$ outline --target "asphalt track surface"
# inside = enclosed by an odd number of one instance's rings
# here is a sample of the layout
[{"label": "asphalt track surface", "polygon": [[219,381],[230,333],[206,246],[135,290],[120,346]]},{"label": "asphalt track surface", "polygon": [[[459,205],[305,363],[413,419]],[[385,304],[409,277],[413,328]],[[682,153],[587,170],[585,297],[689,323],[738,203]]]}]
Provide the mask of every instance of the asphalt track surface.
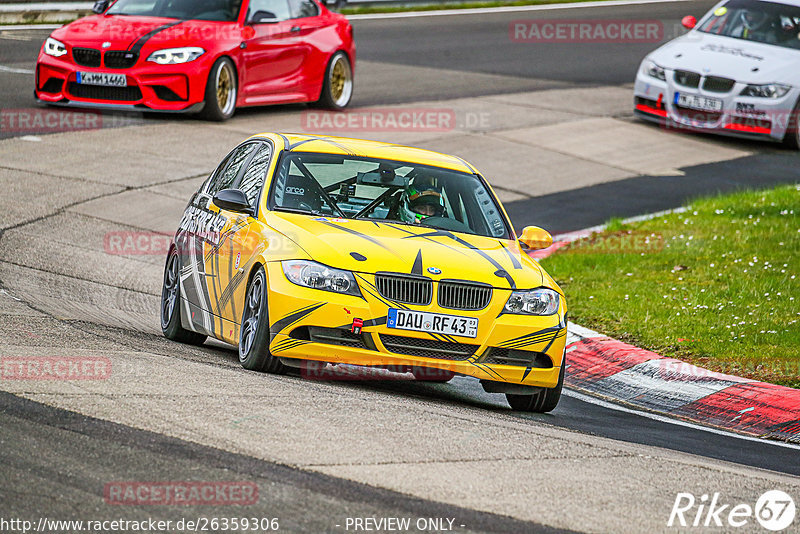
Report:
[{"label": "asphalt track surface", "polygon": [[[0,461],[6,481],[0,491],[3,512],[34,517],[46,510],[53,517],[85,514],[97,509],[96,496],[107,480],[220,480],[248,477],[271,496],[262,500],[252,515],[282,515],[287,531],[339,531],[331,518],[373,516],[457,517],[465,532],[548,532],[553,530],[534,522],[458,507],[259,459],[51,407],[7,393],[0,393]],[[439,17],[387,21],[367,20],[355,22],[360,59],[380,67],[360,70],[356,105],[368,106],[580,86],[629,84],[639,59],[655,45],[544,45],[534,51],[498,37],[513,19],[564,17],[562,13],[545,12]],[[708,432],[608,408],[567,395],[552,415],[510,415],[503,401],[467,381],[458,379],[447,385],[407,383],[337,385],[357,396],[371,394],[405,397],[437,407],[484,410],[533,427],[557,427],[576,433],[677,452],[795,476],[800,475],[797,449]],[[520,226],[546,218],[554,232],[573,230],[602,223],[612,216],[628,216],[675,207],[697,195],[745,187],[797,182],[800,177],[796,154],[771,145],[718,140],[720,146],[755,150],[746,160],[733,160],[683,168],[685,174],[666,185],[660,177],[640,176],[506,203],[513,221]],[[711,1],[605,8],[575,18],[658,19],[672,24],[684,14],[701,14]],[[47,32],[36,31],[26,39],[0,38],[0,65],[26,69]],[[30,94],[31,78],[24,74],[0,72],[3,108],[35,106]],[[382,82],[393,65],[428,69],[426,79],[393,80],[389,89]],[[232,351],[219,347],[205,349],[206,357],[196,357],[211,374],[218,368],[215,359],[235,366]],[[167,345],[149,334],[123,331],[114,334],[130,345]],[[196,510],[160,509],[159,518],[182,517]],[[225,511],[204,508],[202,515],[226,515]],[[148,511],[136,510],[129,513],[131,517],[147,516]],[[91,333],[102,329],[92,325],[78,326]],[[262,110],[247,110],[244,115],[258,115]],[[34,491],[24,485],[30,480],[35,481]]]}]

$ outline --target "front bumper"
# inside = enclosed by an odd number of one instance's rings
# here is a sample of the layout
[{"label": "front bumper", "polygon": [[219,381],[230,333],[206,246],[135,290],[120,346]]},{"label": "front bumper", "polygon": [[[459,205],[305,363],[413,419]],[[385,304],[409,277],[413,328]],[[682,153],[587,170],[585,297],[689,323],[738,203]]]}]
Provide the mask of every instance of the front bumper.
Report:
[{"label": "front bumper", "polygon": [[[285,278],[280,262],[267,264],[269,283],[269,315],[271,323],[270,350],[274,357],[376,367],[440,369],[485,380],[549,388],[556,387],[566,342],[566,307],[563,297],[557,314],[542,317],[500,314],[510,294],[510,290],[495,289],[490,304],[478,312],[438,308],[435,282],[433,304],[426,306],[407,305],[408,309],[479,318],[477,338],[450,337],[449,341],[440,336],[386,327],[388,308],[402,306],[379,297],[374,287],[372,275],[356,275],[364,298],[305,288],[292,284]],[[361,336],[350,333],[354,319],[361,319],[364,325]]]},{"label": "front bumper", "polygon": [[[754,138],[778,142],[783,140],[792,123],[792,118],[800,93],[800,89],[794,88],[782,98],[774,99],[746,97],[739,95],[747,84],[738,82],[728,91],[724,93],[708,91],[700,87],[684,87],[675,82],[675,72],[670,69],[665,69],[666,81],[659,80],[646,74],[640,68],[635,82],[634,93],[634,112],[639,118],[658,123],[668,128],[715,133],[739,137]],[[708,112],[681,108],[676,101],[677,93],[717,99],[723,102],[722,112]]]},{"label": "front bumper", "polygon": [[[38,100],[52,104],[132,111],[189,112],[202,109],[209,66],[209,58],[202,58],[186,64],[165,66],[147,62],[140,58],[132,68],[122,69],[84,67],[73,63],[69,54],[60,59],[40,53],[36,69],[36,80],[35,95]],[[125,87],[94,86],[77,83],[77,72],[100,72],[125,75],[128,83]]]}]

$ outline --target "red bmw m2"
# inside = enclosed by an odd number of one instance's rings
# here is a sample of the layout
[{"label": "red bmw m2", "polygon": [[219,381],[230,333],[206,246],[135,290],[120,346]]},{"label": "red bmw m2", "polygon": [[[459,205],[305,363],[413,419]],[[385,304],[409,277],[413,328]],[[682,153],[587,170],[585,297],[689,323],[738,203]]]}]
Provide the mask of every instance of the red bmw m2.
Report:
[{"label": "red bmw m2", "polygon": [[35,97],[43,102],[55,105],[148,111],[200,113],[212,121],[229,119],[237,107],[304,102],[316,103],[329,109],[342,109],[348,105],[353,93],[355,52],[352,27],[345,17],[328,9],[321,0],[99,0],[94,6],[95,15],[83,18],[53,31],[42,47],[37,62]]}]

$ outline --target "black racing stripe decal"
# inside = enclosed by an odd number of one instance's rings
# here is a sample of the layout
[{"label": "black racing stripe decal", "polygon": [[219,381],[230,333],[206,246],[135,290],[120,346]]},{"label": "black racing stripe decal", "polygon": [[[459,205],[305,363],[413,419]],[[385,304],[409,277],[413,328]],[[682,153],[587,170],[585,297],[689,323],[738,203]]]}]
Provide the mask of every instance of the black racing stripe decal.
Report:
[{"label": "black racing stripe decal", "polygon": [[565,334],[566,330],[557,326],[548,328],[532,333],[498,343],[497,346],[508,348],[512,345],[537,343],[549,338],[551,334],[554,335]]},{"label": "black racing stripe decal", "polygon": [[298,142],[292,145],[290,145],[289,150],[291,151],[300,146],[304,144],[312,142],[317,141],[325,142],[342,150],[348,154],[353,156],[358,155],[354,151],[346,146],[336,142],[331,138],[324,137],[320,136],[308,136],[308,138]]},{"label": "black racing stripe decal", "polygon": [[423,275],[423,269],[422,250],[419,250],[416,256],[414,263],[412,267],[411,274],[419,275]]},{"label": "black racing stripe decal", "polygon": [[270,328],[270,333],[274,335],[280,332],[287,327],[295,323],[314,311],[327,304],[324,302],[317,304],[308,306],[290,314],[272,324]]},{"label": "black racing stripe decal", "polygon": [[366,240],[388,251],[397,257],[402,259],[403,258],[392,249],[388,247],[378,240],[372,237],[352,229],[332,223],[328,221],[316,221],[321,224],[329,226],[348,233]]},{"label": "black racing stripe decal", "polygon": [[513,267],[516,271],[522,269],[522,265],[519,261],[504,244],[500,240],[498,242],[510,259]]},{"label": "black racing stripe decal", "polygon": [[418,237],[447,237],[468,248],[478,254],[494,266],[497,270],[495,274],[505,279],[512,289],[516,289],[516,284],[512,276],[504,270],[501,265],[490,256],[467,241],[456,236],[450,232],[441,230],[437,230],[423,234],[419,234]]},{"label": "black racing stripe decal", "polygon": [[309,343],[309,341],[292,339],[284,340],[270,347],[270,352],[280,352],[292,349],[298,346],[303,345]]},{"label": "black racing stripe decal", "polygon": [[143,47],[145,43],[155,35],[165,30],[176,26],[183,23],[183,21],[175,21],[158,27],[152,30],[146,34],[142,36],[136,41],[133,43],[129,49],[130,52],[139,53]]}]

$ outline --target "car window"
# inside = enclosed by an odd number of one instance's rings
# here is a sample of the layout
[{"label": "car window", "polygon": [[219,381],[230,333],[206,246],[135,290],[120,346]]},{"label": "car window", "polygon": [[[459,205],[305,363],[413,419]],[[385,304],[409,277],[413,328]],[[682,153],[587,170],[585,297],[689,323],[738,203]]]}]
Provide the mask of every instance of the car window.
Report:
[{"label": "car window", "polygon": [[311,0],[289,0],[292,16],[294,18],[302,18],[311,17],[319,15],[319,9],[316,3]]},{"label": "car window", "polygon": [[439,229],[505,239],[510,239],[511,231],[495,197],[482,180],[476,175],[418,164],[353,156],[293,152],[283,156],[276,172],[270,199],[270,209],[302,213],[319,217],[331,216],[426,226]]},{"label": "car window", "polygon": [[251,0],[248,11],[247,20],[256,23],[287,20],[291,17],[289,5],[287,0]]},{"label": "car window", "polygon": [[240,171],[250,155],[259,144],[254,143],[248,143],[234,150],[227,159],[225,164],[218,169],[211,181],[207,192],[211,197],[221,190],[232,188]]},{"label": "car window", "polygon": [[750,0],[731,0],[724,5],[716,9],[697,26],[698,31],[737,39],[771,44],[787,48],[800,49],[800,6],[795,6],[779,3]]},{"label": "car window", "polygon": [[263,143],[251,160],[239,183],[238,188],[245,193],[251,206],[255,206],[257,202],[260,192],[265,180],[267,169],[270,163],[272,152],[271,146],[267,143]]}]

